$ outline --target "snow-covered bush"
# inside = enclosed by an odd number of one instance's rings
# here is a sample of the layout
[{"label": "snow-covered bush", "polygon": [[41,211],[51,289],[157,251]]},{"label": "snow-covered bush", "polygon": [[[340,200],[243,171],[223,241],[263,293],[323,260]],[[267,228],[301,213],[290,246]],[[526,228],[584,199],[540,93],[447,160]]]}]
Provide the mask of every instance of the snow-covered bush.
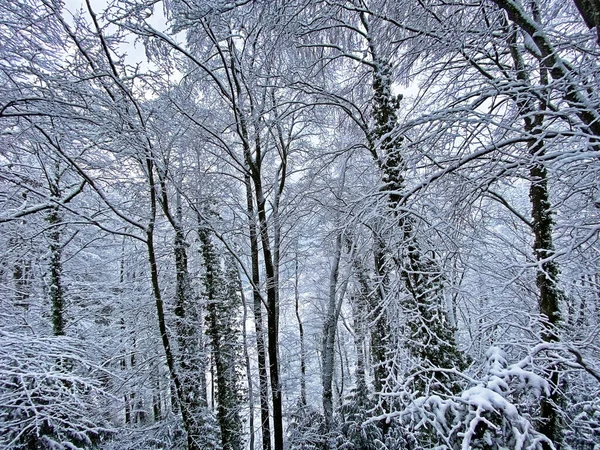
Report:
[{"label": "snow-covered bush", "polygon": [[13,449],[68,450],[95,448],[98,443],[111,433],[102,414],[107,396],[101,387],[97,377],[90,376],[93,366],[76,346],[76,342],[63,336],[43,338],[0,331],[0,426],[0,447]]},{"label": "snow-covered bush", "polygon": [[[171,411],[165,419],[144,425],[134,424],[127,428],[120,428],[118,434],[114,434],[109,441],[103,443],[102,450],[136,450],[140,449],[151,450],[183,450],[187,448],[187,437],[177,414]],[[221,440],[220,433],[215,416],[208,408],[203,408],[202,413],[193,419],[199,422],[197,428],[202,432],[194,438],[196,445],[203,450],[216,450],[221,448],[220,444]]]},{"label": "snow-covered bush", "polygon": [[377,450],[383,448],[384,433],[378,423],[369,422],[366,420],[370,413],[376,406],[375,402],[364,395],[353,393],[339,409],[339,413],[341,420],[339,427],[339,435],[337,438],[337,447],[341,450]]},{"label": "snow-covered bush", "polygon": [[581,393],[582,399],[575,399],[568,409],[567,414],[571,419],[570,427],[566,433],[566,441],[573,450],[587,450],[596,449],[600,443],[600,398],[597,391],[592,391],[589,393]]},{"label": "snow-covered bush", "polygon": [[290,450],[323,450],[327,449],[326,438],[324,434],[325,424],[323,415],[318,412],[313,408],[307,405],[298,404],[291,416],[291,421],[287,431],[288,437],[288,446]]},{"label": "snow-covered bush", "polygon": [[471,379],[470,387],[466,388],[459,395],[446,397],[438,395],[425,396],[414,399],[400,417],[401,422],[411,430],[415,442],[424,447],[443,449],[495,449],[528,450],[541,449],[544,442],[549,442],[545,436],[536,431],[525,409],[542,395],[548,394],[550,385],[542,378],[526,368],[530,360],[528,358],[516,364],[509,365],[503,352],[498,347],[493,347],[488,350],[484,376],[479,381]]}]

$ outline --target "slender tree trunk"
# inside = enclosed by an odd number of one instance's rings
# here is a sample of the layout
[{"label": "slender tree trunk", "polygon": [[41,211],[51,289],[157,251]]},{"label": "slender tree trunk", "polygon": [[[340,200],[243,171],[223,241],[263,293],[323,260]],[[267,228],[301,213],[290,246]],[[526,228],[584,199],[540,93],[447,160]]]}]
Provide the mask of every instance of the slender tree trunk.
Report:
[{"label": "slender tree trunk", "polygon": [[365,400],[367,397],[367,388],[365,368],[365,354],[364,350],[365,338],[365,320],[366,310],[365,303],[360,294],[356,294],[351,300],[354,325],[354,343],[356,351],[356,368],[355,372],[356,382],[356,394],[357,400]]},{"label": "slender tree trunk", "polygon": [[[531,183],[529,193],[532,211],[532,229],[534,236],[533,252],[538,264],[536,282],[539,292],[539,313],[543,317],[541,338],[548,343],[558,340],[556,332],[561,320],[559,303],[562,293],[558,287],[559,266],[553,258],[554,247],[552,235],[553,227],[552,212],[549,193],[547,168],[541,162],[545,152],[545,146],[542,138],[545,104],[537,105],[535,99],[524,99],[516,98],[524,123],[524,131],[529,135],[528,148],[532,161],[529,168]],[[538,430],[553,441],[556,448],[562,448],[563,434],[558,406],[561,402],[558,371],[553,368],[548,368],[551,388],[551,395],[541,399],[541,414],[542,424]],[[530,82],[529,74],[525,66],[523,58],[517,45],[517,32],[514,28],[508,38],[509,47],[518,79],[526,83]],[[548,72],[544,65],[540,63],[539,70],[541,85],[548,85]],[[539,12],[537,5],[533,3],[533,18],[538,21]],[[548,443],[542,443],[544,450],[550,450]]]},{"label": "slender tree trunk", "polygon": [[278,287],[275,283],[275,269],[269,236],[266,209],[266,201],[263,194],[261,177],[260,173],[255,172],[253,178],[259,223],[259,231],[263,253],[263,260],[266,277],[267,301],[267,327],[269,368],[272,394],[273,416],[274,446],[275,450],[283,450],[283,420],[281,386],[279,378],[278,349]]},{"label": "slender tree trunk", "polygon": [[155,423],[162,419],[162,405],[161,407],[162,399],[160,377],[160,372],[158,364],[153,365],[152,375],[154,383],[153,384],[153,418]]},{"label": "slender tree trunk", "polygon": [[[351,303],[354,326],[354,342],[357,356],[356,365],[356,382],[357,400],[359,404],[366,402],[368,394],[365,367],[366,357],[364,348],[366,340],[368,311],[373,302],[372,297],[374,297],[368,278],[367,269],[363,266],[358,258],[353,258],[352,264],[353,274],[358,283],[359,290],[353,297]],[[382,382],[381,378],[378,382],[380,387]]]},{"label": "slender tree trunk", "polygon": [[26,260],[19,260],[13,266],[13,278],[15,293],[14,302],[15,306],[23,308],[27,311],[29,308],[29,301],[30,293],[29,289],[30,281],[30,263]]},{"label": "slender tree trunk", "polygon": [[336,336],[337,352],[339,356],[339,360],[340,376],[336,379],[339,380],[339,385],[336,381],[337,395],[337,404],[338,406],[342,404],[344,397],[345,390],[347,382],[350,379],[348,354],[346,346],[344,345],[340,336],[339,328],[338,330],[336,326]]},{"label": "slender tree trunk", "polygon": [[65,335],[65,314],[64,295],[62,283],[62,245],[60,241],[61,235],[60,226],[61,218],[57,207],[53,207],[47,217],[47,220],[51,227],[48,234],[48,239],[50,256],[49,267],[49,284],[48,291],[51,307],[52,324],[53,334],[57,336]]},{"label": "slender tree trunk", "polygon": [[186,401],[186,396],[185,387],[182,383],[177,370],[175,359],[168,334],[164,310],[164,304],[160,287],[158,269],[154,241],[154,231],[157,209],[157,200],[156,195],[157,185],[154,178],[154,168],[152,158],[146,159],[146,165],[149,187],[151,215],[146,231],[146,242],[152,289],[154,297],[160,334],[169,372],[175,391],[182,418],[183,425],[187,435],[187,442],[188,450],[202,450],[196,442],[196,431],[194,425],[194,419],[189,410]]},{"label": "slender tree trunk", "polygon": [[295,266],[295,277],[294,288],[295,308],[295,312],[298,325],[300,344],[300,395],[299,399],[301,407],[305,407],[307,405],[306,390],[306,358],[304,336],[304,330],[299,308],[299,281],[298,258],[298,254],[296,251]]},{"label": "slender tree trunk", "polygon": [[[204,438],[202,430],[206,427],[204,411],[207,406],[206,380],[205,376],[206,370],[202,331],[202,321],[195,300],[195,296],[191,286],[188,265],[187,247],[183,225],[183,211],[181,197],[181,178],[177,181],[175,201],[175,215],[171,212],[165,174],[158,170],[158,187],[160,187],[160,203],[163,212],[174,230],[175,235],[173,248],[175,264],[175,307],[174,311],[176,318],[175,327],[175,334],[177,343],[176,368],[183,390],[183,405],[179,399],[180,407],[186,410],[192,422],[193,433],[197,441],[194,445],[199,446]],[[179,155],[179,174],[182,170],[181,154]]]},{"label": "slender tree trunk", "polygon": [[210,389],[211,409],[214,411],[216,408],[216,383],[215,366],[214,355],[211,351],[210,362],[210,378],[211,382],[210,385]]},{"label": "slender tree trunk", "polygon": [[155,301],[160,334],[171,379],[173,383],[175,390],[182,417],[184,428],[187,434],[187,440],[188,450],[202,450],[196,443],[192,417],[186,403],[186,395],[175,365],[175,360],[170,343],[167,328],[164,311],[164,305],[159,284],[158,270],[155,253],[154,245],[153,224],[148,227],[146,238],[149,265],[150,265],[151,280]]},{"label": "slender tree trunk", "polygon": [[[267,304],[267,350],[269,361],[269,371],[271,386],[271,396],[273,411],[273,433],[275,450],[283,450],[283,419],[281,387],[279,377],[278,348],[278,294],[279,296],[277,257],[273,255],[269,235],[266,207],[266,201],[263,193],[261,168],[262,160],[262,154],[260,128],[260,121],[256,117],[252,93],[246,89],[247,98],[250,108],[251,124],[254,128],[254,159],[251,151],[247,119],[240,101],[242,94],[242,87],[243,81],[237,62],[235,46],[230,38],[229,43],[231,78],[235,93],[235,97],[232,104],[236,118],[237,130],[242,142],[243,152],[247,170],[253,185],[258,219],[258,233],[262,245],[263,261],[266,278]],[[251,185],[248,178],[246,182],[247,192],[252,192]],[[248,201],[249,207],[249,213],[254,210],[250,207],[251,197]]]},{"label": "slender tree trunk", "polygon": [[249,450],[254,450],[255,446],[254,412],[254,391],[249,353],[248,350],[248,343],[246,323],[247,319],[247,305],[240,277],[239,289],[242,296],[243,311],[242,326],[243,348],[244,362],[245,360],[246,375],[248,386],[249,419],[249,429],[250,433],[249,440]]},{"label": "slender tree trunk", "polygon": [[245,179],[247,202],[248,218],[251,252],[251,261],[253,292],[253,308],[255,323],[257,350],[261,412],[262,446],[263,450],[271,450],[271,445],[269,415],[268,384],[268,378],[266,366],[266,360],[262,311],[262,297],[259,290],[260,282],[258,239],[254,210],[254,204],[250,176],[246,174]]},{"label": "slender tree trunk", "polygon": [[340,232],[336,237],[329,283],[329,296],[328,300],[326,318],[323,325],[322,348],[322,379],[323,393],[322,398],[325,423],[325,430],[327,434],[332,430],[333,420],[333,391],[332,387],[334,372],[335,344],[335,338],[337,326],[338,312],[338,297],[337,292],[338,288],[339,266],[341,257],[342,237]]}]

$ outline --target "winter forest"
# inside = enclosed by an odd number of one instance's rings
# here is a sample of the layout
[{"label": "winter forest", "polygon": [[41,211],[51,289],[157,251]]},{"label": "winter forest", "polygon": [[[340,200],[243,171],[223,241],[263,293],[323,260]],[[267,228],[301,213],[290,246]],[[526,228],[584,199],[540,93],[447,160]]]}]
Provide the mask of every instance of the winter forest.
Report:
[{"label": "winter forest", "polygon": [[600,5],[596,0],[153,0],[0,0],[0,449],[55,450],[237,450],[600,449]]}]

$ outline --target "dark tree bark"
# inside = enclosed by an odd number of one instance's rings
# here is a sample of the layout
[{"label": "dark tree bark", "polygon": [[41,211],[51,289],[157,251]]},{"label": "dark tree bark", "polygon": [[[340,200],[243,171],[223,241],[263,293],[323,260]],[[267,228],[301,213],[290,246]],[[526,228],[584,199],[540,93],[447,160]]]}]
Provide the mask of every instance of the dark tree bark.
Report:
[{"label": "dark tree bark", "polygon": [[[261,243],[265,276],[267,299],[266,305],[267,317],[267,351],[269,362],[269,372],[271,387],[271,399],[273,410],[273,433],[275,450],[283,450],[283,420],[281,386],[279,378],[278,345],[278,323],[279,315],[277,274],[276,259],[273,254],[271,242],[269,235],[269,225],[267,217],[266,203],[262,183],[262,172],[261,167],[263,159],[260,131],[260,124],[254,121],[254,156],[251,151],[249,139],[248,124],[241,108],[236,103],[235,107],[238,119],[239,132],[242,142],[245,163],[251,183],[246,183],[246,187],[253,191],[258,221],[258,236]],[[232,52],[231,66],[231,72],[238,98],[241,96],[240,72]],[[255,116],[252,95],[248,92],[248,97],[250,104],[250,118]],[[233,53],[233,43],[230,49]]]},{"label": "dark tree bark", "polygon": [[[267,326],[269,369],[271,385],[273,412],[273,422],[274,446],[275,450],[283,450],[283,420],[281,386],[279,378],[278,347],[278,318],[279,306],[277,301],[278,297],[278,287],[275,283],[275,271],[269,235],[265,200],[262,187],[262,181],[260,171],[253,173],[252,177],[255,190],[259,223],[259,232],[263,253],[263,261],[266,277],[267,303]],[[257,162],[260,154],[257,152]]]},{"label": "dark tree bark", "polygon": [[[62,275],[63,273],[62,260],[63,244],[61,243],[62,225],[62,218],[58,206],[56,205],[51,207],[46,218],[48,225],[47,239],[49,250],[48,275],[48,296],[50,301],[52,328],[54,336],[61,336],[65,334],[65,305]],[[58,162],[54,162],[53,173],[45,172],[51,199],[58,202],[61,195],[59,183],[61,170]]]},{"label": "dark tree bark", "polygon": [[588,136],[593,145],[598,146],[600,139],[600,112],[593,106],[598,104],[591,100],[586,89],[588,83],[577,83],[578,75],[568,62],[561,58],[560,53],[554,46],[538,20],[523,9],[521,5],[512,0],[493,0],[500,8],[504,10],[511,21],[532,38],[540,53],[537,57],[541,66],[550,74],[553,79],[564,84],[562,92],[563,99],[568,103],[582,123],[581,127]]},{"label": "dark tree bark", "polygon": [[[545,320],[542,324],[542,339],[548,342],[553,342],[559,340],[556,332],[561,320],[559,303],[561,296],[561,292],[557,285],[559,270],[558,265],[552,257],[553,250],[552,225],[552,212],[549,198],[547,169],[541,164],[534,163],[530,169],[531,182],[530,191],[530,197],[532,209],[534,240],[534,252],[538,265],[536,283],[539,290],[539,312]],[[549,368],[549,380],[551,387],[551,396],[541,398],[541,414],[542,424],[539,430],[553,441],[557,449],[562,448],[563,434],[559,408],[561,401],[559,390],[559,374],[557,370]],[[539,140],[529,145],[533,158],[543,156],[543,141]],[[550,446],[546,443],[543,443],[544,450],[549,450]]]},{"label": "dark tree bark", "polygon": [[19,307],[24,308],[25,310],[29,309],[30,287],[30,270],[30,262],[25,259],[19,259],[13,266],[13,273],[12,271],[15,293],[14,304]]},{"label": "dark tree bark", "polygon": [[176,276],[175,293],[175,299],[176,333],[178,353],[177,357],[182,374],[182,379],[187,387],[187,403],[194,414],[200,416],[207,403],[206,379],[205,377],[206,369],[204,349],[202,344],[202,326],[194,293],[190,284],[188,267],[187,248],[183,230],[178,219],[178,224],[175,228],[174,252]]},{"label": "dark tree bark", "polygon": [[[379,297],[373,294],[367,270],[358,258],[353,258],[352,267],[353,277],[357,283],[357,292],[352,296],[351,301],[352,313],[354,325],[354,342],[357,354],[356,369],[356,390],[357,402],[360,404],[365,404],[368,397],[368,391],[366,377],[366,357],[364,347],[368,330],[368,323],[372,304],[376,302],[373,298]],[[382,374],[375,372],[376,390],[381,388],[383,380],[379,378]]]},{"label": "dark tree bark", "polygon": [[167,187],[167,179],[163,172],[157,169],[160,192],[160,205],[174,232],[173,252],[175,263],[175,336],[177,344],[176,361],[177,369],[184,392],[184,404],[193,422],[194,431],[197,441],[195,445],[202,445],[201,442],[206,439],[202,430],[206,429],[207,395],[205,374],[206,368],[202,331],[202,323],[196,298],[190,283],[190,277],[188,267],[187,245],[183,225],[183,211],[181,201],[181,185],[176,186],[175,201],[175,214],[171,211]]},{"label": "dark tree bark", "polygon": [[[65,335],[65,310],[64,295],[62,281],[62,245],[60,241],[61,235],[61,217],[57,207],[54,207],[47,216],[47,221],[50,225],[50,229],[48,233],[48,241],[50,254],[49,269],[49,279],[48,294],[50,299],[53,335],[58,336]],[[56,198],[59,197],[57,192]]]},{"label": "dark tree bark", "polygon": [[[553,342],[558,340],[557,330],[561,322],[560,301],[563,294],[558,286],[559,267],[553,256],[554,251],[552,210],[550,200],[548,171],[542,162],[545,151],[543,136],[544,113],[547,107],[543,101],[538,104],[535,98],[515,98],[524,123],[524,131],[530,138],[527,145],[531,159],[529,170],[531,182],[529,192],[532,214],[532,229],[534,236],[533,252],[538,264],[536,282],[539,292],[538,302],[539,312],[542,317],[542,339],[547,342]],[[557,448],[562,448],[563,434],[558,407],[561,402],[558,371],[551,368],[547,371],[551,387],[551,395],[541,399],[541,425],[538,430],[552,440]],[[509,34],[508,43],[512,58],[517,79],[530,85],[530,77],[517,44],[517,32],[514,28]],[[539,70],[541,86],[548,85],[548,73],[544,65],[540,64]],[[533,16],[537,21],[539,13],[537,5],[533,4]],[[543,446],[544,450],[549,450],[550,446],[544,441]]]},{"label": "dark tree bark", "polygon": [[254,412],[254,384],[253,384],[250,358],[248,348],[248,341],[246,323],[248,315],[247,314],[247,304],[241,280],[239,277],[239,290],[241,294],[243,308],[242,327],[243,349],[243,354],[245,363],[247,383],[248,383],[248,396],[249,412],[248,416],[249,428],[249,438],[248,445],[249,450],[255,450]]},{"label": "dark tree bark", "polygon": [[153,223],[148,228],[146,239],[151,276],[151,282],[154,295],[160,334],[171,379],[174,385],[176,395],[180,408],[184,429],[186,429],[188,450],[201,450],[201,446],[197,445],[196,438],[198,437],[193,425],[193,418],[188,407],[186,400],[186,393],[176,368],[175,361],[168,334],[164,311],[164,305],[159,283],[158,270],[154,246]]},{"label": "dark tree bark", "polygon": [[[241,436],[242,432],[239,410],[240,399],[238,395],[236,345],[237,339],[234,323],[236,311],[236,295],[237,280],[226,280],[220,268],[220,261],[210,237],[210,231],[206,228],[201,228],[199,232],[205,269],[204,283],[207,300],[207,333],[211,342],[212,358],[215,370],[216,382],[217,417],[221,433],[221,442],[223,450],[241,450],[242,446]],[[229,288],[231,283],[235,283],[233,289]]]},{"label": "dark tree bark", "polygon": [[180,409],[183,425],[187,435],[187,442],[188,450],[202,450],[199,443],[200,431],[195,425],[195,421],[187,402],[186,386],[182,382],[176,366],[176,360],[170,343],[164,310],[164,304],[160,287],[158,269],[154,241],[154,230],[157,211],[157,196],[158,184],[155,180],[154,167],[154,163],[152,158],[148,157],[145,162],[149,186],[150,210],[150,220],[146,229],[146,242],[152,289],[155,301],[160,335],[171,380],[174,386],[176,396]]},{"label": "dark tree bark", "polygon": [[[371,357],[373,365],[373,386],[376,393],[380,395],[383,391],[385,381],[388,375],[386,364],[388,349],[387,342],[390,332],[384,304],[388,289],[389,280],[388,271],[386,264],[386,255],[385,246],[381,236],[376,232],[373,233],[374,243],[373,255],[375,272],[377,279],[377,295],[372,295],[368,297],[369,303],[368,302],[369,310],[368,320],[371,325],[370,336]],[[385,411],[387,408],[385,400],[381,399],[381,405]]]},{"label": "dark tree bark", "polygon": [[258,239],[254,206],[250,176],[246,175],[245,180],[247,203],[249,232],[251,249],[251,263],[253,295],[253,309],[255,324],[259,378],[259,383],[261,411],[262,446],[263,450],[271,450],[271,445],[269,415],[268,382],[264,336],[263,320],[262,315],[262,296],[259,289],[260,283],[260,273],[259,258]]},{"label": "dark tree bark", "polygon": [[[596,0],[574,0],[574,2],[589,29],[600,26],[600,1]],[[599,41],[600,39],[600,33],[599,35]]]},{"label": "dark tree bark", "polygon": [[299,308],[300,304],[299,285],[298,253],[296,251],[295,266],[294,292],[295,306],[295,312],[298,326],[300,345],[300,390],[299,403],[301,407],[307,407],[306,386],[306,356],[304,332],[303,324]]},{"label": "dark tree bark", "polygon": [[339,268],[342,248],[342,237],[340,232],[336,237],[329,282],[329,294],[326,317],[323,325],[322,348],[322,379],[323,393],[322,398],[326,433],[331,432],[333,423],[333,391],[332,386],[334,373],[335,339],[340,308],[341,303],[338,299],[338,288]]}]

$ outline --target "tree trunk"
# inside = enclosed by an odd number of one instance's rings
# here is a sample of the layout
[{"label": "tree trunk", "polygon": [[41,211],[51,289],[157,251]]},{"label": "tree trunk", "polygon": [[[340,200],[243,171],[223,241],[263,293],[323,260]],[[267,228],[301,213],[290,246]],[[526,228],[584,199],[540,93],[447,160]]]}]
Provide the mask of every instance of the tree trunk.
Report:
[{"label": "tree trunk", "polygon": [[254,210],[254,204],[250,176],[246,175],[245,180],[251,253],[251,263],[253,291],[253,308],[255,323],[257,350],[261,412],[262,446],[263,450],[271,450],[271,445],[269,415],[268,382],[268,378],[266,366],[266,360],[263,323],[262,314],[262,297],[259,289],[260,283],[260,272],[259,261],[258,238]]},{"label": "tree trunk", "polygon": [[202,344],[202,328],[201,319],[198,315],[197,306],[194,302],[195,298],[190,284],[186,246],[183,229],[178,224],[175,228],[174,253],[176,275],[175,300],[176,331],[178,352],[177,358],[181,371],[182,381],[186,387],[186,404],[195,415],[207,406],[207,397],[205,375],[206,368],[204,350]]},{"label": "tree trunk", "polygon": [[600,29],[597,28],[600,26],[600,1],[596,0],[573,0],[586,24],[590,29],[596,27],[599,34],[599,40],[600,38]]},{"label": "tree trunk", "polygon": [[13,266],[13,278],[15,295],[14,302],[15,306],[23,308],[27,311],[29,309],[30,287],[30,263],[26,260],[18,260]]},{"label": "tree trunk", "polygon": [[[374,42],[369,38],[369,47],[373,63],[373,116],[375,124],[370,139],[373,154],[379,155],[379,163],[382,174],[383,189],[388,199],[389,215],[397,221],[402,241],[402,257],[397,262],[400,276],[409,295],[404,307],[411,317],[407,324],[409,329],[408,348],[414,356],[418,358],[421,366],[433,371],[432,376],[426,375],[415,379],[417,389],[424,391],[426,384],[431,392],[450,390],[458,392],[459,387],[455,380],[435,368],[452,369],[462,369],[466,367],[463,356],[458,350],[455,342],[454,331],[449,325],[443,292],[444,287],[441,273],[435,259],[425,255],[422,251],[415,231],[413,218],[399,211],[405,186],[405,177],[406,166],[402,152],[403,137],[396,134],[397,112],[400,100],[392,95],[390,64],[379,56]],[[385,359],[384,353],[387,349],[386,341],[377,343],[373,352],[379,352],[378,359]],[[380,262],[378,241],[376,236],[376,266],[384,267],[384,261]],[[369,37],[369,23],[366,16],[362,15],[362,21]],[[379,333],[389,340],[389,327]],[[381,379],[388,376],[387,372],[380,374]],[[384,316],[384,310],[378,311],[380,317]],[[432,377],[434,382],[430,383]]]},{"label": "tree trunk", "polygon": [[[560,322],[560,307],[559,302],[562,294],[557,285],[559,270],[557,262],[553,258],[554,247],[552,235],[553,225],[551,205],[549,196],[547,168],[541,162],[545,152],[545,146],[542,138],[545,104],[536,105],[536,99],[524,99],[516,98],[524,123],[524,132],[531,137],[527,144],[531,160],[529,171],[531,182],[529,193],[532,211],[532,229],[534,236],[533,252],[538,264],[536,282],[539,292],[539,313],[543,317],[541,338],[548,343],[558,340],[556,332]],[[551,387],[550,397],[543,397],[541,401],[541,414],[542,424],[538,430],[552,440],[558,449],[562,446],[563,434],[559,416],[558,406],[561,401],[558,387],[559,383],[558,371],[550,367],[548,376]],[[529,84],[530,79],[517,43],[517,33],[515,28],[508,37],[509,47],[518,79]],[[541,85],[548,85],[548,73],[544,65],[540,64],[539,69]],[[533,4],[533,17],[537,22],[539,13],[537,5]],[[548,443],[543,443],[544,450],[550,450]]]},{"label": "tree trunk", "polygon": [[[373,302],[373,293],[369,281],[367,271],[358,258],[353,258],[352,264],[353,276],[358,282],[358,291],[353,297],[351,303],[354,326],[354,342],[357,356],[356,367],[356,396],[359,404],[364,404],[368,396],[368,392],[366,378],[366,358],[364,346],[366,341],[367,329],[367,318],[369,315],[369,309]],[[376,389],[381,387],[382,380],[377,377],[382,375],[376,371]]]},{"label": "tree trunk", "polygon": [[[61,218],[57,207],[53,207],[46,219],[50,225],[50,230],[48,234],[48,239],[50,256],[49,267],[49,281],[48,294],[50,299],[53,335],[60,336],[65,334],[64,299],[64,295],[62,283],[62,246],[60,241],[61,235],[60,226]],[[59,197],[57,192],[56,198]]]},{"label": "tree trunk", "polygon": [[326,434],[332,430],[333,418],[333,393],[332,386],[334,371],[335,343],[335,339],[339,309],[337,291],[338,287],[339,267],[341,256],[342,237],[340,232],[336,237],[329,284],[329,294],[326,317],[323,325],[322,348],[322,379],[323,393],[322,397]]},{"label": "tree trunk", "polygon": [[361,298],[361,294],[357,294],[351,299],[352,309],[352,313],[354,325],[354,342],[356,353],[356,368],[355,372],[356,382],[356,394],[357,400],[365,400],[368,394],[365,369],[365,353],[364,349],[365,341],[365,328],[366,302]]},{"label": "tree trunk", "polygon": [[248,349],[248,344],[246,324],[247,318],[247,304],[240,278],[239,287],[242,297],[243,310],[242,325],[243,353],[245,364],[248,387],[249,421],[249,450],[254,450],[255,446],[254,413],[254,392],[250,359]]},{"label": "tree trunk", "polygon": [[[384,306],[389,282],[388,270],[385,261],[385,247],[381,236],[376,232],[374,232],[374,265],[377,278],[377,295],[372,295],[368,297],[369,303],[369,310],[368,319],[370,326],[370,341],[374,380],[374,389],[376,394],[379,395],[384,391],[384,382],[387,378],[388,374],[386,364],[388,350],[387,345],[387,341],[390,332],[387,320],[386,311]],[[384,411],[387,410],[386,402],[381,397],[380,402]]]},{"label": "tree trunk", "polygon": [[[228,286],[220,267],[219,258],[211,241],[209,229],[204,228],[199,231],[205,270],[204,286],[208,303],[207,308],[207,333],[211,340],[212,357],[216,375],[217,417],[221,433],[222,450],[241,450],[241,423],[238,412],[239,402],[236,379],[237,371],[237,365],[235,359],[235,350],[236,340],[231,318],[235,317],[234,300],[230,296],[235,294]],[[237,280],[232,280],[237,288]]]},{"label": "tree trunk", "polygon": [[175,389],[175,392],[180,409],[183,425],[187,435],[187,442],[188,450],[202,450],[197,442],[198,435],[198,431],[194,425],[194,419],[187,405],[185,387],[182,383],[177,370],[175,359],[168,334],[164,310],[164,304],[160,287],[158,269],[154,241],[154,231],[157,209],[157,202],[156,193],[157,187],[154,176],[154,166],[152,158],[146,158],[146,168],[149,184],[150,206],[151,210],[150,219],[146,229],[146,242],[152,289],[154,297],[161,340],[165,354],[170,377]]},{"label": "tree trunk", "polygon": [[[269,361],[269,371],[271,386],[271,396],[273,411],[273,433],[275,450],[283,450],[283,420],[281,387],[279,377],[278,348],[278,323],[279,307],[278,302],[279,288],[278,284],[277,249],[274,256],[272,250],[269,233],[266,209],[266,202],[262,186],[262,175],[261,171],[262,155],[260,130],[261,126],[255,115],[254,104],[252,93],[246,90],[250,111],[251,124],[254,128],[254,158],[251,151],[247,117],[240,102],[242,94],[243,77],[240,73],[235,53],[235,46],[230,38],[229,42],[231,77],[236,94],[232,104],[236,117],[237,130],[242,142],[243,152],[247,172],[250,179],[246,179],[247,193],[252,192],[250,180],[254,186],[254,195],[258,220],[258,233],[262,245],[263,261],[266,278],[267,302],[267,350]],[[251,196],[248,200],[248,211],[253,213],[253,207],[250,208]],[[255,257],[258,258],[258,250]]]},{"label": "tree trunk", "polygon": [[299,308],[299,281],[298,258],[298,254],[296,251],[295,266],[295,278],[294,287],[295,311],[298,327],[300,343],[300,393],[299,402],[301,407],[305,407],[307,405],[306,390],[306,358],[304,336],[304,330]]},{"label": "tree trunk", "polygon": [[266,203],[262,189],[262,182],[260,172],[254,172],[253,178],[259,223],[259,231],[263,253],[263,260],[266,277],[267,301],[267,327],[269,368],[272,394],[273,416],[274,446],[275,450],[283,450],[283,420],[281,387],[279,377],[278,350],[278,293],[279,286],[275,284],[275,269],[269,236],[266,209]]},{"label": "tree trunk", "polygon": [[164,311],[164,306],[159,284],[158,269],[155,255],[153,229],[153,223],[148,228],[146,239],[149,265],[150,265],[151,280],[157,313],[159,329],[171,380],[175,388],[177,400],[180,408],[183,424],[185,430],[187,435],[187,442],[188,450],[202,450],[196,442],[197,437],[193,424],[193,419],[186,403],[186,394],[178,374],[175,364],[175,360],[168,335]]},{"label": "tree trunk", "polygon": [[[559,267],[552,258],[553,247],[552,230],[552,214],[549,198],[547,169],[540,164],[534,163],[530,169],[531,180],[530,197],[532,208],[534,239],[534,252],[538,265],[536,280],[539,291],[539,312],[545,320],[543,324],[542,339],[548,342],[552,342],[558,340],[556,329],[560,322],[560,316],[559,301],[562,294],[557,286]],[[541,403],[541,414],[542,424],[539,430],[554,442],[556,449],[561,448],[563,436],[558,407],[561,401],[559,390],[559,374],[555,368],[550,368],[549,378],[551,393],[549,397],[543,397]],[[530,147],[532,154],[538,157],[543,154],[543,143],[539,141]],[[544,449],[549,450],[550,446],[543,442]]]}]

